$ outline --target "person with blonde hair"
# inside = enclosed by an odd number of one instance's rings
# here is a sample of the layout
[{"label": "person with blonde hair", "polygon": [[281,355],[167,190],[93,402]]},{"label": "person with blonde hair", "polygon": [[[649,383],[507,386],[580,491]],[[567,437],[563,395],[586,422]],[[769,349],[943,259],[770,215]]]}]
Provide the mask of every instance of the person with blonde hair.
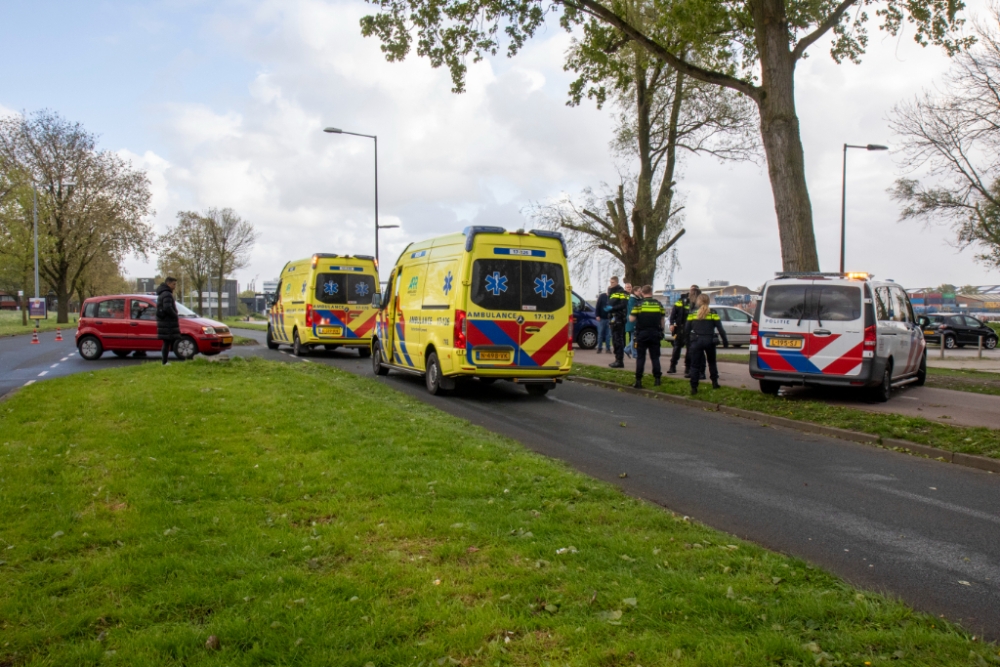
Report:
[{"label": "person with blonde hair", "polygon": [[709,376],[711,380],[713,389],[719,388],[718,379],[719,375],[716,360],[716,346],[715,335],[717,331],[724,345],[728,346],[728,340],[719,315],[711,311],[710,304],[710,296],[701,293],[696,300],[697,310],[688,315],[685,330],[692,362],[692,366],[690,375],[691,395],[697,394],[699,379],[705,371],[706,358],[709,369]]}]

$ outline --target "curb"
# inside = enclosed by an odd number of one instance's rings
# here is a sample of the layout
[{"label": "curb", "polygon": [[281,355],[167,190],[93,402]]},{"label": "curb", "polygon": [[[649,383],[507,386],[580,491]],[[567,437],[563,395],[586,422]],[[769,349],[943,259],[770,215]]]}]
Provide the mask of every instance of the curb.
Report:
[{"label": "curb", "polygon": [[0,396],[0,403],[7,401],[20,391],[24,387],[23,386],[18,386],[12,389],[8,392]]},{"label": "curb", "polygon": [[659,392],[620,385],[612,382],[576,376],[566,376],[567,380],[583,384],[589,384],[699,409],[719,412],[768,424],[796,430],[884,448],[902,453],[921,456],[941,461],[994,473],[1000,473],[1000,459],[960,453],[898,439],[884,438],[874,435],[785,418],[767,414]]}]

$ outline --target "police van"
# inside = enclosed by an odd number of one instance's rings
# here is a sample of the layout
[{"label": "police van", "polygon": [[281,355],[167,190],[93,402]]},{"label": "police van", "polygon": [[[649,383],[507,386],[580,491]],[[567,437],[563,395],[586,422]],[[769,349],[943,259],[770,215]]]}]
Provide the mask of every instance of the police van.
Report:
[{"label": "police van", "polygon": [[571,370],[573,355],[572,299],[564,242],[560,233],[539,230],[510,232],[501,227],[474,226],[457,233],[412,244],[405,249],[391,272],[371,346],[374,373],[384,376],[391,369],[424,376],[428,391],[433,394],[453,389],[460,378],[476,378],[487,384],[503,379],[523,385],[531,395],[544,395]]},{"label": "police van", "polygon": [[375,259],[371,256],[327,254],[318,253],[309,258],[287,262],[280,275],[280,280],[268,311],[267,347],[277,350],[281,344],[291,345],[295,355],[302,356],[319,346],[332,350],[341,347],[356,348],[361,357],[368,357],[377,308],[372,305],[380,290]]},{"label": "police van", "polygon": [[818,273],[782,274],[764,284],[752,323],[750,345],[750,371],[764,393],[776,395],[782,386],[801,385],[830,385],[863,388],[874,401],[888,401],[892,388],[908,384],[924,385],[926,375],[926,349],[924,339],[905,289],[891,281],[879,282],[867,273]]}]

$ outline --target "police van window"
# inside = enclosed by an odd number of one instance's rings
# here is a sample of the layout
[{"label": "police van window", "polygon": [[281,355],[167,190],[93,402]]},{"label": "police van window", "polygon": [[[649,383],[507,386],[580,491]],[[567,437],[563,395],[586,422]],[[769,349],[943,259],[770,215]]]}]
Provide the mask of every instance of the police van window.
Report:
[{"label": "police van window", "polygon": [[767,288],[764,300],[764,313],[765,317],[777,319],[797,319],[805,317],[808,313],[808,301],[809,285],[772,285]]},{"label": "police van window", "polygon": [[374,277],[366,275],[355,275],[347,274],[347,303],[352,305],[357,304],[370,304],[372,300],[372,296],[376,290]]},{"label": "police van window", "polygon": [[816,319],[820,321],[853,321],[859,319],[862,313],[861,292],[860,287],[831,285],[815,285],[813,297],[814,316],[809,319]]},{"label": "police van window", "polygon": [[315,297],[320,303],[331,305],[342,305],[348,303],[349,291],[346,274],[340,273],[320,273],[316,275],[315,292]]},{"label": "police van window", "polygon": [[887,321],[891,319],[890,311],[891,305],[890,307],[891,302],[889,298],[887,287],[880,287],[875,290],[875,297],[876,313],[878,321]]},{"label": "police van window", "polygon": [[906,323],[910,321],[908,309],[909,304],[904,292],[899,288],[889,288],[893,299],[893,320]]}]

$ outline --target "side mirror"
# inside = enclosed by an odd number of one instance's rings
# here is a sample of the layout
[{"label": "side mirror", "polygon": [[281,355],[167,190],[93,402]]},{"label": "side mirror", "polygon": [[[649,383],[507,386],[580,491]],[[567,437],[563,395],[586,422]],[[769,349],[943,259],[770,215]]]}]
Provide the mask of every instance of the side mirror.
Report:
[{"label": "side mirror", "polygon": [[929,325],[930,321],[926,316],[918,316],[917,321],[918,325],[921,327],[925,327]]},{"label": "side mirror", "polygon": [[383,308],[382,307],[381,293],[374,293],[372,297],[372,307],[379,309]]}]

